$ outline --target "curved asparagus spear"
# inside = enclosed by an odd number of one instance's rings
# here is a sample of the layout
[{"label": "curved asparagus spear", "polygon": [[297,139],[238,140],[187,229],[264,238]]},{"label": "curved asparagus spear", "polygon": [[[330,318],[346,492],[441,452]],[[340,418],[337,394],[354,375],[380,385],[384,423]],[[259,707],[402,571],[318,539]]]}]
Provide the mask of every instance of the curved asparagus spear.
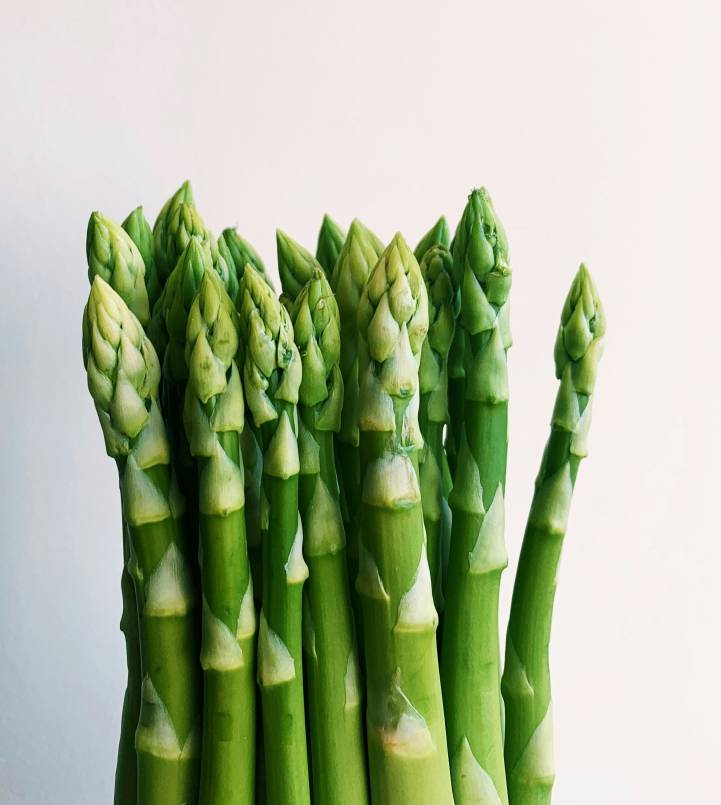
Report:
[{"label": "curved asparagus spear", "polygon": [[281,230],[276,230],[276,237],[279,274],[284,295],[292,302],[306,283],[311,280],[316,269],[322,269],[319,263],[307,250]]},{"label": "curved asparagus spear", "polygon": [[346,234],[334,220],[325,213],[319,233],[316,251],[316,258],[328,278],[330,278],[341,250],[346,238]]},{"label": "curved asparagus spear", "polygon": [[[123,521],[123,567],[121,575],[122,612],[120,626],[125,639],[127,674],[126,689],[124,695],[115,779],[114,805],[135,805],[137,798],[137,755],[135,749],[135,733],[138,723],[141,698],[141,677],[138,611],[135,590],[129,571],[130,547],[127,526]],[[124,231],[100,213],[92,213],[88,226],[86,245],[90,283],[98,274],[114,287],[125,303],[147,322],[148,301],[144,285],[142,259]]]},{"label": "curved asparagus spear", "polygon": [[357,657],[345,549],[345,536],[339,505],[333,439],[340,423],[343,389],[339,366],[340,340],[338,308],[325,275],[318,267],[296,299],[291,312],[303,370],[299,394],[300,506],[304,531],[304,555],[309,568],[309,578],[304,591],[304,644],[308,677],[309,717],[313,778],[313,800],[316,805],[335,805],[341,803],[363,805],[369,801]]},{"label": "curved asparagus spear", "polygon": [[443,473],[446,461],[443,440],[444,429],[448,421],[447,370],[448,354],[455,330],[459,304],[459,296],[454,287],[451,274],[452,256],[444,245],[436,245],[427,250],[420,264],[420,270],[426,285],[429,303],[429,332],[422,346],[419,374],[419,388],[420,394],[419,421],[424,443],[419,473],[426,533],[427,551],[436,608],[440,611],[443,603],[442,582],[442,547],[450,540],[450,512],[444,487]]},{"label": "curved asparagus spear", "polygon": [[301,376],[301,362],[293,337],[293,328],[288,313],[256,270],[246,264],[240,287],[240,328],[245,351],[243,373],[246,399],[256,427],[260,431],[263,450],[263,488],[267,503],[267,532],[263,538],[262,585],[262,603],[258,641],[258,679],[261,691],[268,803],[275,805],[307,805],[310,800],[303,689],[302,656],[302,586],[309,573],[302,554],[303,535],[298,514],[298,480],[299,466],[296,407]]},{"label": "curved asparagus spear", "polygon": [[148,222],[143,213],[143,207],[139,206],[131,212],[122,224],[123,229],[136,245],[142,257],[145,267],[145,283],[147,290],[150,314],[152,314],[155,304],[160,294],[161,290],[155,259],[155,246],[152,231]]},{"label": "curved asparagus spear", "polygon": [[119,294],[143,326],[147,325],[150,317],[150,311],[145,279],[145,265],[140,252],[128,234],[118,225],[98,211],[91,214],[88,224],[86,239],[86,253],[88,264],[88,276],[91,284],[95,276],[100,276]]},{"label": "curved asparagus spear", "polygon": [[364,285],[383,251],[383,246],[379,239],[357,219],[353,219],[332,275],[331,284],[339,307],[341,342],[340,366],[344,388],[344,395],[340,429],[336,436],[336,443],[341,490],[341,500],[346,530],[349,571],[356,614],[360,615],[360,607],[354,587],[358,571],[358,525],[360,506],[360,466],[358,412],[359,399],[358,344],[359,339],[357,322],[358,306]]},{"label": "curved asparagus spear", "polygon": [[234,263],[237,277],[239,281],[242,277],[244,269],[246,264],[250,263],[263,278],[271,289],[274,287],[261,258],[252,245],[238,234],[236,230],[232,228],[226,228],[223,232],[219,241],[224,241],[225,246]]},{"label": "curved asparagus spear", "polygon": [[457,805],[480,802],[488,805],[508,802],[503,757],[498,620],[498,601],[501,572],[508,565],[504,542],[504,495],[506,468],[508,386],[506,352],[511,343],[507,314],[511,277],[505,235],[485,190],[474,190],[470,197],[455,238],[453,256],[456,273],[462,278],[460,327],[467,333],[465,408],[454,485],[449,499],[453,517],[442,649],[442,678],[454,794]]},{"label": "curved asparagus spear", "polygon": [[94,400],[109,455],[117,460],[121,481],[123,513],[130,537],[130,562],[141,618],[140,636],[143,678],[140,716],[135,741],[138,758],[138,802],[142,805],[180,805],[197,801],[200,737],[200,712],[197,694],[199,671],[195,623],[196,593],[189,568],[188,548],[181,525],[182,503],[170,471],[168,443],[158,402],[159,364],[155,353],[140,324],[121,299],[100,277],[94,279],[83,320],[83,351],[90,392]]},{"label": "curved asparagus spear", "polygon": [[591,415],[591,402],[605,329],[604,313],[596,290],[587,269],[582,265],[574,280],[564,306],[554,352],[556,373],[560,385],[551,421],[551,432],[544,453],[526,528],[515,582],[506,643],[506,657],[502,686],[506,710],[505,755],[511,805],[548,805],[554,778],[549,649],[552,615],[559,560],[570,508],[572,494],[580,461],[587,455],[587,437]]},{"label": "curved asparagus spear", "polygon": [[360,446],[362,461],[362,513],[359,573],[356,586],[362,600],[368,700],[367,717],[372,799],[374,803],[451,805],[452,800],[435,635],[438,618],[433,603],[417,471],[422,439],[418,424],[418,362],[428,327],[427,295],[418,264],[401,235],[396,235],[381,257],[365,285],[358,310],[360,341]]},{"label": "curved asparagus spear", "polygon": [[447,248],[449,243],[449,229],[448,224],[444,216],[441,216],[433,226],[420,240],[414,251],[414,255],[419,264],[422,262],[423,258],[428,250],[435,246],[442,246]]},{"label": "curved asparagus spear", "polygon": [[235,360],[238,347],[236,312],[216,272],[206,270],[188,316],[185,352],[189,375],[185,400],[185,425],[191,452],[198,464],[200,562],[203,600],[203,637],[200,658],[204,673],[203,730],[200,795],[200,805],[249,805],[254,802],[255,745],[255,615],[245,530],[243,465],[239,439],[244,426],[244,404],[240,376]]}]

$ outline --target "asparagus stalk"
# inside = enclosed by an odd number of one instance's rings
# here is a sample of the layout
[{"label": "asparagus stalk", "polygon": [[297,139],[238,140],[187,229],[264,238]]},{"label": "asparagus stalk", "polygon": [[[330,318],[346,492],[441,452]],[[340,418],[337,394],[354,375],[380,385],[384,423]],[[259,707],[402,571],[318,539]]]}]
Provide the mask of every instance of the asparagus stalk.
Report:
[{"label": "asparagus stalk", "polygon": [[158,401],[159,361],[139,322],[119,296],[100,276],[95,276],[83,320],[83,352],[89,387],[101,425],[108,454],[116,459],[121,479],[123,517],[128,527],[130,563],[140,615],[140,639],[143,677],[140,715],[135,741],[138,758],[138,804],[143,805],[176,805],[197,802],[200,713],[197,695],[198,653],[195,624],[196,593],[189,570],[188,548],[180,522],[183,505],[170,470],[168,443]]},{"label": "asparagus stalk", "polygon": [[503,748],[498,621],[498,599],[501,573],[508,563],[504,543],[504,495],[506,468],[508,386],[506,352],[511,343],[507,313],[511,279],[505,235],[485,189],[472,192],[456,235],[453,254],[455,271],[462,284],[460,328],[465,332],[467,345],[464,416],[454,484],[449,500],[453,516],[442,648],[442,679],[455,803],[508,803],[503,757]]},{"label": "asparagus stalk", "polygon": [[97,275],[105,280],[120,296],[143,326],[147,325],[150,317],[150,311],[145,279],[145,265],[140,252],[132,240],[122,228],[98,211],[91,214],[88,224],[86,239],[86,253],[88,264],[88,276],[91,283]]},{"label": "asparagus stalk", "polygon": [[304,531],[304,555],[309,568],[309,580],[305,587],[304,640],[308,678],[309,715],[313,779],[313,800],[316,805],[333,805],[340,803],[363,805],[369,802],[358,668],[345,549],[345,535],[339,506],[333,437],[340,424],[343,390],[339,366],[340,348],[340,326],[338,308],[325,274],[319,267],[294,301],[292,314],[295,336],[302,360],[302,380],[299,392],[300,508]]},{"label": "asparagus stalk", "polygon": [[[331,283],[339,308],[341,343],[340,367],[343,380],[344,394],[340,428],[336,436],[336,446],[341,487],[341,503],[344,516],[350,579],[353,586],[358,573],[358,527],[360,508],[360,466],[358,417],[359,413],[359,386],[358,363],[359,339],[357,320],[358,306],[364,285],[383,251],[383,246],[379,239],[357,219],[354,218],[332,274]],[[358,624],[360,615],[360,606],[355,590],[352,585],[351,591]]]},{"label": "asparagus stalk", "polygon": [[176,192],[166,201],[157,217],[153,227],[156,263],[161,290],[174,268],[190,237],[194,235],[204,237],[206,233],[205,226],[196,209],[190,182],[186,180]]},{"label": "asparagus stalk", "polygon": [[240,281],[246,264],[250,263],[263,278],[270,287],[274,287],[261,258],[252,245],[238,234],[236,230],[232,228],[226,228],[223,232],[218,242],[223,241],[226,249],[233,261],[238,279]]},{"label": "asparagus stalk", "polygon": [[591,415],[591,403],[605,330],[605,318],[598,294],[586,267],[581,265],[564,305],[554,352],[556,375],[560,384],[551,421],[551,433],[544,452],[527,523],[514,588],[506,644],[506,656],[502,687],[506,710],[505,758],[508,775],[509,794],[511,805],[543,805],[551,802],[551,792],[554,780],[553,737],[549,656],[552,616],[561,548],[566,531],[572,495],[580,462],[587,454],[587,438]]},{"label": "asparagus stalk", "polygon": [[429,303],[429,331],[421,352],[419,375],[420,402],[419,411],[419,422],[424,441],[419,474],[426,534],[426,544],[436,609],[441,612],[443,605],[442,578],[442,547],[450,541],[450,515],[443,475],[446,461],[443,443],[444,429],[448,421],[448,354],[455,330],[460,300],[452,281],[452,256],[444,245],[435,245],[426,251],[420,263],[420,270],[426,285]]},{"label": "asparagus stalk", "polygon": [[366,282],[357,312],[360,337],[360,446],[362,462],[362,515],[358,585],[363,611],[368,701],[367,719],[372,801],[379,804],[408,805],[424,802],[442,805],[452,803],[435,634],[438,618],[434,607],[425,543],[420,491],[418,481],[418,455],[423,443],[418,424],[418,367],[421,349],[428,327],[427,295],[418,263],[400,234],[395,235]]},{"label": "asparagus stalk", "polygon": [[305,284],[311,280],[316,269],[322,269],[319,263],[307,250],[281,230],[276,230],[276,238],[279,272],[283,293],[291,303],[298,295]]},{"label": "asparagus stalk", "polygon": [[148,222],[143,213],[143,207],[139,206],[131,212],[122,224],[123,229],[133,241],[141,254],[145,267],[145,282],[148,298],[151,315],[160,293],[161,289],[155,258],[155,246],[152,231]]},{"label": "asparagus stalk", "polygon": [[255,744],[255,614],[245,532],[243,467],[240,440],[244,424],[244,405],[241,382],[235,359],[238,348],[237,315],[217,273],[206,269],[188,316],[185,355],[189,373],[185,399],[185,425],[191,452],[198,464],[200,562],[203,599],[201,664],[204,672],[203,731],[200,794],[201,805],[249,805],[254,802]]},{"label": "asparagus stalk", "polygon": [[[130,546],[126,523],[122,522],[123,566],[121,578],[122,611],[120,628],[125,638],[127,677],[123,703],[116,769],[114,799],[115,805],[135,805],[137,798],[137,755],[135,749],[135,733],[138,723],[141,699],[141,675],[138,612],[135,590],[129,571]],[[142,258],[124,231],[100,213],[96,212],[91,215],[88,226],[86,244],[89,277],[91,284],[95,276],[101,276],[116,290],[125,303],[147,322],[148,302],[144,287]]]},{"label": "asparagus stalk", "polygon": [[330,216],[326,214],[323,218],[322,224],[319,233],[316,252],[316,258],[325,272],[326,276],[330,278],[341,250],[346,238],[346,234],[334,220]]},{"label": "asparagus stalk", "polygon": [[240,287],[240,327],[245,350],[243,376],[247,403],[261,437],[263,452],[263,488],[266,500],[267,530],[263,540],[262,583],[262,603],[258,641],[258,679],[261,689],[267,789],[267,801],[273,805],[307,805],[310,801],[303,688],[302,649],[302,586],[309,573],[302,554],[303,535],[298,514],[298,487],[299,459],[297,441],[297,402],[302,369],[289,315],[257,271],[246,264]]},{"label": "asparagus stalk", "polygon": [[433,226],[420,240],[414,251],[414,256],[420,265],[423,259],[428,250],[435,246],[443,246],[448,248],[449,242],[449,229],[448,224],[444,216],[441,216]]}]

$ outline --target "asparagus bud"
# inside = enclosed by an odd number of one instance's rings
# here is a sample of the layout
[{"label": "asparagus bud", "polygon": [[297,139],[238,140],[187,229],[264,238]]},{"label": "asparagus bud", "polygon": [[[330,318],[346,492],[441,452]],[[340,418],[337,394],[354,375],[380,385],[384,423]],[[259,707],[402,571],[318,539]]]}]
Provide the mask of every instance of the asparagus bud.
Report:
[{"label": "asparagus bud", "polygon": [[143,208],[140,206],[131,212],[122,224],[123,229],[133,241],[141,254],[145,267],[145,281],[148,297],[150,314],[152,314],[155,304],[160,294],[161,290],[155,258],[155,246],[152,231],[148,222],[143,213]]},{"label": "asparagus bud", "polygon": [[346,234],[332,218],[327,214],[323,216],[323,221],[319,233],[316,252],[316,259],[320,264],[328,278],[330,278],[341,250],[346,238]]},{"label": "asparagus bud", "polygon": [[150,316],[149,300],[145,282],[145,265],[139,250],[124,230],[100,212],[93,212],[88,223],[86,243],[86,252],[88,264],[88,276],[91,284],[95,276],[99,276],[109,284],[122,298],[144,327],[148,323]]},{"label": "asparagus bud", "polygon": [[305,249],[281,230],[277,230],[276,236],[279,272],[282,288],[285,296],[292,302],[297,296],[304,285],[312,279],[313,274],[316,269],[322,269],[317,260]]}]

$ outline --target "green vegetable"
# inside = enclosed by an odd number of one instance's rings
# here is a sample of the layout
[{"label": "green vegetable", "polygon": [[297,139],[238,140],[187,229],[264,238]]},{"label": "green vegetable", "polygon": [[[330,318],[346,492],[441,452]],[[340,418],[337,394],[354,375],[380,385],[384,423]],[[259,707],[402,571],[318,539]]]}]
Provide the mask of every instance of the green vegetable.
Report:
[{"label": "green vegetable", "polygon": [[446,461],[443,443],[444,429],[448,422],[447,371],[448,354],[455,330],[460,300],[452,281],[452,256],[444,245],[436,245],[427,250],[420,264],[420,269],[427,288],[429,305],[429,332],[422,346],[419,374],[420,403],[419,410],[419,421],[424,441],[419,474],[426,532],[427,551],[436,608],[440,611],[443,603],[442,584],[442,546],[450,540],[450,515],[443,475]]},{"label": "green vegetable", "polygon": [[100,276],[117,292],[144,327],[148,323],[150,316],[148,295],[145,283],[145,266],[140,252],[126,232],[119,226],[99,212],[93,212],[88,223],[86,242],[86,253],[88,264],[88,276],[91,284],[95,276]]},{"label": "green vegetable", "polygon": [[151,315],[161,291],[157,268],[155,261],[155,246],[152,231],[148,222],[144,216],[142,205],[131,212],[122,224],[122,227],[136,245],[143,259],[145,267],[145,284],[147,289],[149,308]]},{"label": "green vegetable", "polygon": [[205,239],[207,232],[205,225],[196,210],[190,182],[186,181],[163,206],[153,226],[153,233],[155,248],[155,257],[159,283],[162,290],[191,236],[195,235]]},{"label": "green vegetable", "polygon": [[219,241],[223,241],[224,245],[234,264],[238,282],[242,278],[243,272],[246,264],[250,263],[263,278],[271,289],[274,287],[261,258],[251,244],[239,235],[235,229],[231,228],[226,228],[223,232]]},{"label": "green vegetable", "polygon": [[185,424],[190,450],[198,465],[200,563],[203,599],[201,664],[204,672],[203,729],[200,798],[201,805],[240,805],[254,803],[255,767],[255,643],[256,621],[246,541],[243,470],[240,437],[244,424],[244,405],[240,375],[235,360],[238,347],[236,312],[217,273],[206,269],[188,316],[185,355],[189,373],[185,401]]},{"label": "green vegetable", "polygon": [[90,392],[94,400],[109,455],[116,459],[121,481],[123,514],[130,538],[129,562],[140,613],[140,639],[143,677],[140,715],[135,741],[138,758],[138,802],[142,805],[176,805],[197,802],[200,740],[199,672],[197,634],[195,627],[197,595],[189,567],[188,547],[181,524],[183,503],[171,473],[169,447],[158,401],[159,361],[137,318],[103,279],[95,276],[83,320],[83,352]]},{"label": "green vegetable", "polygon": [[263,488],[267,526],[263,541],[263,561],[262,604],[258,640],[258,680],[261,688],[267,795],[268,802],[277,805],[308,804],[310,799],[303,688],[302,649],[302,586],[309,573],[302,554],[303,537],[298,510],[298,474],[300,469],[297,440],[297,404],[302,368],[289,315],[257,271],[247,264],[242,277],[239,298],[240,328],[245,351],[243,376],[246,399],[256,427],[260,432],[263,451]]},{"label": "green vegetable", "polygon": [[276,237],[279,273],[283,292],[291,303],[296,298],[305,284],[311,280],[316,269],[322,270],[320,264],[307,250],[281,230],[276,230]]},{"label": "green vegetable", "polygon": [[599,297],[587,269],[582,265],[574,280],[564,306],[554,352],[556,375],[560,384],[551,421],[551,433],[545,449],[525,532],[514,588],[506,645],[506,656],[502,687],[506,710],[505,756],[511,805],[541,805],[550,803],[554,777],[549,648],[553,607],[560,554],[566,530],[572,495],[580,462],[587,454],[587,438],[591,415],[591,402],[605,329],[605,318]]},{"label": "green vegetable", "polygon": [[[358,411],[359,403],[358,344],[359,340],[357,320],[359,302],[365,283],[383,251],[383,246],[379,239],[358,220],[354,219],[350,226],[347,237],[335,266],[331,279],[331,285],[339,307],[341,342],[340,367],[343,380],[344,394],[340,428],[336,437],[336,444],[341,490],[341,501],[345,524],[350,579],[353,585],[358,574],[358,527],[360,508],[360,465]],[[357,620],[360,615],[360,605],[353,586],[352,593]]]},{"label": "green vegetable", "polygon": [[504,497],[507,451],[508,382],[506,352],[511,343],[508,316],[511,278],[505,234],[485,189],[472,192],[456,234],[453,251],[454,271],[461,287],[461,310],[460,327],[466,334],[465,400],[454,484],[449,500],[453,516],[442,648],[442,679],[455,803],[508,803],[504,768],[498,622],[498,599],[501,573],[508,563],[504,542]]},{"label": "green vegetable", "polygon": [[377,804],[409,805],[421,802],[451,805],[452,799],[435,634],[438,620],[434,606],[426,552],[417,459],[423,443],[418,423],[418,362],[428,327],[427,295],[417,261],[399,233],[386,249],[367,280],[358,308],[360,401],[359,421],[362,464],[362,516],[357,587],[362,602],[368,701],[367,720],[372,799]]},{"label": "green vegetable", "polygon": [[346,234],[332,218],[328,214],[324,215],[323,220],[319,233],[316,252],[316,258],[325,272],[326,276],[330,278],[341,250],[346,238]]},{"label": "green vegetable", "polygon": [[421,239],[416,247],[414,254],[419,264],[422,262],[423,258],[428,250],[435,246],[439,246],[448,247],[450,234],[448,225],[444,216],[441,216],[433,226]]},{"label": "green vegetable", "polygon": [[343,395],[342,379],[339,368],[340,332],[338,308],[324,272],[319,267],[294,301],[292,311],[295,339],[300,352],[303,370],[299,396],[300,504],[304,533],[304,555],[309,568],[309,578],[304,591],[304,644],[308,677],[309,717],[313,778],[313,800],[316,805],[369,802],[357,651],[354,634],[345,548],[345,537],[339,504],[333,438],[339,426]]}]

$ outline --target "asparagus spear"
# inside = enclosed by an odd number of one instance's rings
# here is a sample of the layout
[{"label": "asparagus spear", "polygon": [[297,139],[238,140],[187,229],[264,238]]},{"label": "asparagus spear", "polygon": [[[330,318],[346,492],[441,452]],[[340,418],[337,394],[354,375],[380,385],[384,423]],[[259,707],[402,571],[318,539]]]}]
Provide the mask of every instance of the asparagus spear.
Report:
[{"label": "asparagus spear", "polygon": [[303,535],[298,514],[298,489],[297,402],[302,369],[289,315],[257,271],[247,264],[241,282],[239,299],[240,327],[245,350],[243,375],[246,399],[256,427],[260,432],[263,451],[263,488],[267,503],[267,532],[263,539],[262,584],[262,603],[258,641],[258,679],[261,690],[268,803],[275,805],[307,805],[310,800],[302,673],[302,586],[309,573],[302,554]]},{"label": "asparagus spear", "polygon": [[296,342],[300,352],[303,371],[299,394],[300,503],[304,533],[304,553],[309,569],[309,580],[304,591],[304,644],[308,677],[309,714],[313,779],[313,800],[316,805],[334,805],[338,803],[368,803],[365,751],[358,673],[358,660],[353,625],[345,547],[345,537],[339,505],[333,439],[340,423],[343,389],[339,366],[340,346],[340,325],[337,305],[326,277],[320,268],[316,268],[311,279],[303,288],[293,304],[292,315]]},{"label": "asparagus spear", "polygon": [[446,461],[443,443],[444,429],[448,421],[447,372],[448,354],[455,330],[460,300],[452,281],[452,256],[444,245],[435,245],[427,250],[420,264],[420,270],[426,285],[429,303],[429,331],[422,347],[419,374],[420,405],[419,410],[419,422],[424,441],[419,475],[426,533],[427,551],[436,608],[440,611],[443,602],[442,583],[442,546],[448,543],[450,538],[450,515],[443,475]]},{"label": "asparagus spear", "polygon": [[148,222],[143,213],[143,207],[139,206],[131,212],[122,224],[123,229],[133,241],[141,254],[145,267],[145,283],[148,296],[149,308],[151,315],[161,290],[155,258],[155,246],[152,231]]},{"label": "asparagus spear", "polygon": [[449,243],[449,228],[445,217],[441,216],[433,226],[420,240],[414,251],[414,255],[417,261],[421,264],[423,258],[428,250],[435,246],[443,246],[447,248]]},{"label": "asparagus spear", "polygon": [[[135,749],[135,733],[138,723],[141,698],[141,677],[138,611],[134,586],[129,570],[130,548],[127,526],[123,520],[122,524],[123,546],[123,566],[121,578],[122,611],[120,627],[125,639],[127,674],[126,689],[124,694],[115,781],[114,805],[135,805],[137,798],[137,755]],[[142,288],[143,281],[137,254],[122,233],[118,234],[116,225],[99,213],[92,213],[87,230],[86,247],[90,282],[97,274],[106,279],[129,307],[133,306],[142,316],[145,310]]]},{"label": "asparagus spear", "polygon": [[198,654],[195,625],[196,593],[189,568],[188,549],[180,522],[183,505],[170,470],[168,443],[158,401],[159,361],[137,318],[100,276],[95,276],[83,319],[83,352],[90,392],[94,400],[109,455],[116,459],[121,479],[123,513],[130,539],[130,564],[141,618],[140,637],[143,676],[140,715],[135,741],[138,758],[138,804],[143,805],[176,805],[197,802],[200,712],[197,696]]},{"label": "asparagus spear", "polygon": [[332,218],[327,214],[323,216],[323,221],[319,233],[316,252],[316,258],[325,272],[326,276],[330,278],[341,250],[346,238],[346,234]]},{"label": "asparagus spear", "polygon": [[191,452],[198,464],[200,562],[203,599],[203,637],[200,658],[204,673],[203,732],[200,793],[201,805],[248,805],[254,802],[255,744],[255,614],[245,532],[243,465],[239,439],[244,426],[244,405],[241,382],[235,359],[238,348],[237,315],[217,273],[206,269],[188,316],[185,355],[189,373],[185,399],[185,425]]},{"label": "asparagus spear", "polygon": [[442,679],[454,795],[458,805],[469,803],[508,803],[503,757],[498,620],[498,599],[501,573],[508,563],[504,544],[504,494],[506,467],[508,386],[506,352],[511,343],[507,314],[511,278],[505,234],[485,189],[472,192],[456,235],[453,254],[455,270],[462,283],[460,326],[467,335],[466,375],[464,417],[454,485],[449,499],[453,517],[442,649]]},{"label": "asparagus spear", "polygon": [[223,241],[225,246],[233,261],[238,279],[240,281],[246,264],[250,263],[263,278],[270,287],[274,287],[261,258],[251,244],[239,235],[235,229],[231,228],[226,228],[223,232],[219,241]]},{"label": "asparagus spear", "polygon": [[[358,412],[359,401],[358,346],[359,339],[357,321],[358,306],[362,291],[371,271],[383,251],[383,246],[379,239],[356,218],[350,225],[347,237],[333,271],[330,282],[339,306],[341,343],[340,366],[344,388],[344,395],[340,428],[336,437],[336,446],[341,487],[341,501],[345,524],[350,579],[353,586],[358,572],[358,520],[360,509],[360,466]],[[360,607],[354,585],[351,590],[358,623],[360,614]]]},{"label": "asparagus spear", "polygon": [[418,481],[418,455],[423,443],[418,423],[418,367],[421,349],[428,327],[427,295],[418,263],[400,234],[396,235],[381,257],[364,287],[358,310],[360,341],[360,448],[362,460],[362,514],[358,586],[363,612],[368,701],[367,716],[372,802],[399,805],[424,802],[442,805],[452,803],[435,633],[438,620],[433,601],[425,543],[420,491]]},{"label": "asparagus spear", "polygon": [[314,271],[322,268],[318,262],[307,250],[281,230],[276,230],[276,238],[279,272],[283,293],[291,303],[296,298],[305,284],[312,279]]},{"label": "asparagus spear", "polygon": [[150,319],[150,311],[145,279],[145,265],[140,252],[126,232],[119,226],[101,213],[96,211],[91,214],[88,224],[86,239],[86,253],[88,264],[88,276],[91,284],[95,276],[100,276],[119,294],[144,327]]},{"label": "asparagus spear", "polygon": [[156,263],[161,290],[175,266],[190,237],[194,235],[205,236],[205,226],[196,209],[190,182],[186,180],[176,192],[166,201],[157,217],[153,227]]},{"label": "asparagus spear", "polygon": [[580,462],[587,454],[587,437],[591,416],[591,402],[605,329],[605,318],[598,294],[586,267],[582,265],[574,280],[564,306],[554,352],[556,374],[560,384],[551,421],[551,432],[544,453],[525,532],[514,588],[506,644],[506,657],[502,686],[506,710],[505,756],[511,805],[542,805],[550,802],[554,777],[549,650],[552,615],[560,553],[567,526],[572,494]]}]

